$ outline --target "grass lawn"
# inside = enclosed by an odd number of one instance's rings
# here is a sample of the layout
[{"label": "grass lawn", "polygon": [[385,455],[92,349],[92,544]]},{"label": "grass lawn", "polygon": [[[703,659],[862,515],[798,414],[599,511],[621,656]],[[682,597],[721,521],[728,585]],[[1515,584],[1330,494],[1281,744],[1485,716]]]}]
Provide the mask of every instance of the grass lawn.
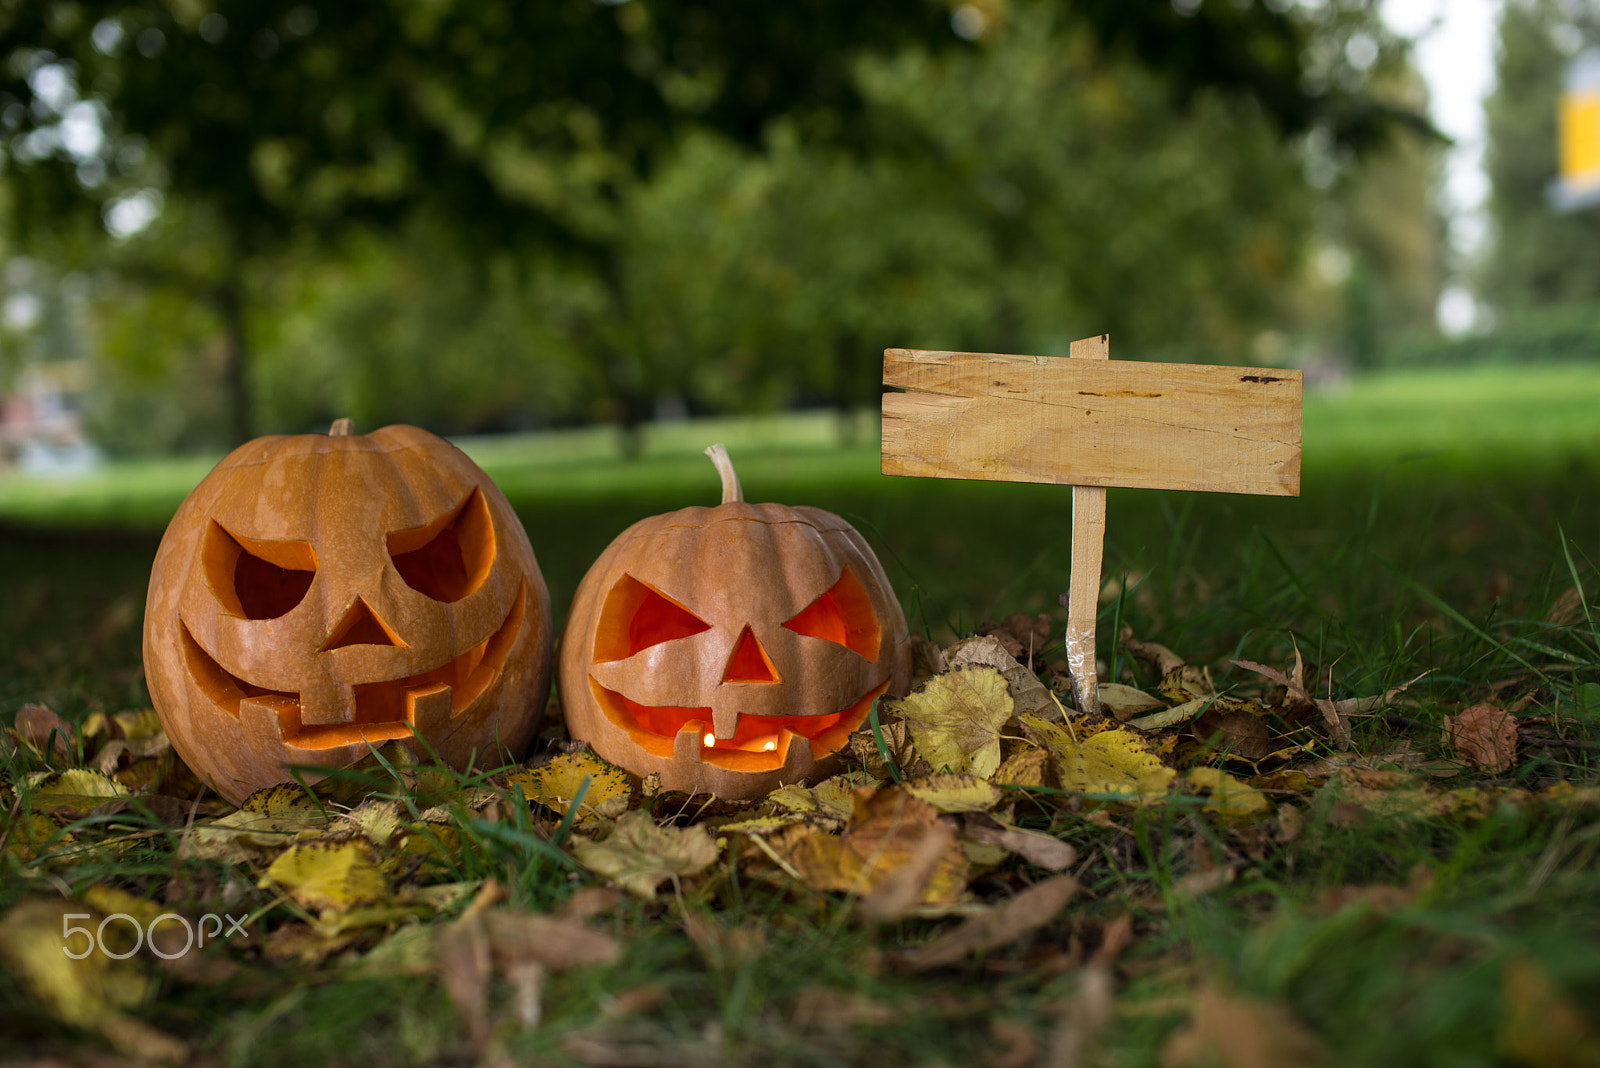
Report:
[{"label": "grass lawn", "polygon": [[[439,805],[429,842],[403,864],[382,844],[387,916],[360,922],[265,877],[283,843],[197,856],[179,847],[189,809],[55,798],[37,773],[108,754],[105,714],[146,707],[138,634],[150,561],[167,516],[216,458],[119,464],[74,483],[0,479],[0,723],[37,702],[80,731],[69,759],[1,742],[0,908],[27,905],[0,921],[0,1032],[17,1039],[8,1056],[160,1056],[174,1038],[203,1064],[412,1063],[722,1064],[1463,1065],[1600,1064],[1600,575],[1600,367],[1571,365],[1381,375],[1305,402],[1303,496],[1295,500],[1113,490],[1110,500],[1100,650],[1107,675],[1154,691],[1157,673],[1112,640],[1121,625],[1205,668],[1228,699],[1259,699],[1253,716],[1304,749],[1247,759],[1227,730],[1177,724],[1141,738],[1178,776],[1156,804],[1071,784],[1072,752],[1008,730],[1006,754],[1047,751],[1050,776],[1006,790],[989,814],[1073,847],[1073,900],[941,964],[916,955],[962,921],[900,912],[873,921],[867,895],[827,891],[803,864],[774,865],[771,846],[729,833],[715,863],[645,898],[584,896],[608,883],[574,853],[606,827],[512,800],[504,780],[381,769],[312,807],[304,837],[349,842],[337,808],[370,787],[406,819]],[[560,619],[583,571],[614,534],[642,516],[717,499],[705,443],[727,442],[750,499],[816,504],[844,514],[878,550],[915,631],[943,644],[1011,613],[1051,613],[1067,583],[1071,495],[1057,487],[891,479],[878,475],[875,440],[841,448],[829,415],[652,427],[641,460],[620,463],[613,436],[598,430],[462,442],[504,489],[527,526]],[[185,914],[248,913],[256,942],[224,944],[182,966],[141,954],[55,971],[61,911],[138,911],[107,887]],[[587,928],[614,939],[617,960],[552,970],[540,988],[527,970],[473,971],[480,919],[507,912],[483,889],[490,878],[516,909],[596,911]],[[1244,658],[1284,670],[1300,650],[1312,697],[1367,698],[1424,674],[1394,707],[1353,718],[1350,750],[1293,717],[1289,695],[1229,662]],[[1020,854],[976,854],[957,910],[1000,906],[1063,876]],[[1522,740],[1509,767],[1487,768],[1444,739],[1446,718],[1487,701],[1512,711]],[[1261,810],[1232,810],[1192,769],[1219,769],[1264,800]],[[51,988],[39,975],[62,977],[67,1003],[51,1010],[76,1028],[38,1022]],[[970,837],[979,816],[944,816]],[[716,826],[710,813],[669,827]],[[428,945],[401,937],[415,920]],[[530,997],[543,1022],[524,1027]],[[22,943],[45,951],[19,965]]]}]

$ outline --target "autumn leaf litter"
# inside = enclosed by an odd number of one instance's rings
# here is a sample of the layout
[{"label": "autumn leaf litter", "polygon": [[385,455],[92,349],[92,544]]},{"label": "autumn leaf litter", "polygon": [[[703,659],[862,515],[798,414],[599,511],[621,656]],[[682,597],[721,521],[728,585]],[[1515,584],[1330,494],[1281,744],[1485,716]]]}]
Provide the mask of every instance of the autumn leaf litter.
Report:
[{"label": "autumn leaf litter", "polygon": [[[1333,823],[1375,818],[1471,818],[1493,804],[1595,805],[1599,791],[1554,787],[1538,795],[1491,779],[1459,783],[1461,770],[1501,776],[1518,762],[1518,717],[1491,702],[1445,716],[1436,729],[1454,768],[1401,750],[1372,757],[1354,749],[1352,721],[1397,707],[1410,683],[1352,698],[1315,693],[1315,672],[1299,655],[1283,669],[1239,659],[1240,683],[1226,690],[1166,647],[1122,635],[1123,648],[1146,663],[1155,685],[1102,684],[1102,716],[1080,716],[1037,672],[1030,622],[917,654],[931,671],[907,697],[882,701],[876,723],[849,739],[837,774],[820,782],[785,786],[757,802],[733,803],[661,793],[577,745],[560,748],[536,764],[466,783],[410,766],[404,748],[386,745],[370,762],[408,789],[372,794],[340,776],[310,790],[293,783],[258,792],[236,810],[210,799],[176,759],[149,710],[93,719],[77,731],[40,705],[20,709],[5,741],[50,768],[0,792],[7,820],[0,849],[41,872],[70,865],[85,849],[126,850],[150,832],[116,825],[117,814],[135,811],[178,836],[178,856],[218,867],[213,904],[250,914],[249,944],[218,945],[168,978],[195,983],[262,961],[292,961],[307,968],[437,975],[474,1050],[488,1049],[501,1018],[536,1027],[550,974],[617,961],[626,945],[590,923],[627,899],[681,914],[682,930],[714,968],[760,956],[767,936],[690,907],[697,885],[738,874],[793,894],[840,895],[867,926],[949,917],[886,961],[909,974],[947,967],[1027,941],[1093,897],[1082,886],[1081,844],[1089,835],[1119,834],[1130,814],[1165,804],[1204,812],[1245,841],[1294,841],[1312,795],[1331,793]],[[35,950],[71,911],[94,925],[114,913],[151,919],[166,905],[102,887],[76,901],[27,897],[0,919],[0,957],[37,1003],[59,1020],[96,1032],[133,1059],[181,1061],[185,1044],[131,1016],[166,960],[151,948],[118,960],[97,946],[81,960]],[[1257,1035],[1259,1063],[1319,1063],[1326,1051],[1282,1006],[1202,985],[1161,1053],[1164,1065],[1211,1064],[1218,1044],[1247,1025]],[[463,833],[506,827],[541,841],[540,855],[592,880],[551,915],[512,908],[498,879],[455,879]],[[1106,1024],[1115,980],[1108,956],[1082,973],[1079,1007],[1058,1020],[1053,1043],[1087,1045]],[[1176,889],[1202,895],[1233,880],[1252,850],[1246,843],[1228,863],[1196,866]],[[1507,1043],[1535,1043],[1534,1009],[1518,1008]],[[1512,1004],[1544,978],[1508,972]],[[1404,902],[1417,889],[1383,888],[1360,900]],[[1115,952],[1131,937],[1124,922]]]}]

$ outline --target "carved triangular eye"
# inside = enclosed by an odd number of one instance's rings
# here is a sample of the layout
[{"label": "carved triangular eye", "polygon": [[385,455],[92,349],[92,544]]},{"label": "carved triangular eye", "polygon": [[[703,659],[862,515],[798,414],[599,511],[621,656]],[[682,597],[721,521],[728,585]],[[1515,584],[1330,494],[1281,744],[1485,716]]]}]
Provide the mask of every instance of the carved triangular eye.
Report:
[{"label": "carved triangular eye", "polygon": [[494,561],[495,549],[493,528],[487,504],[481,492],[476,488],[454,509],[425,526],[391,533],[387,538],[387,549],[400,576],[410,587],[435,600],[448,603],[460,600],[478,588],[487,576]]},{"label": "carved triangular eye", "polygon": [[798,614],[784,624],[786,628],[800,634],[832,642],[847,647],[870,661],[877,661],[881,634],[877,617],[868,593],[849,567],[844,567],[837,582]]},{"label": "carved triangular eye", "polygon": [[630,575],[624,573],[608,594],[596,628],[594,659],[598,662],[622,660],[656,644],[691,636],[710,629],[710,625],[682,605]]},{"label": "carved triangular eye", "polygon": [[234,535],[213,520],[207,529],[202,556],[209,586],[227,611],[251,620],[273,619],[283,616],[300,604],[314,579],[317,565],[315,554],[309,542],[294,540],[263,540]]}]

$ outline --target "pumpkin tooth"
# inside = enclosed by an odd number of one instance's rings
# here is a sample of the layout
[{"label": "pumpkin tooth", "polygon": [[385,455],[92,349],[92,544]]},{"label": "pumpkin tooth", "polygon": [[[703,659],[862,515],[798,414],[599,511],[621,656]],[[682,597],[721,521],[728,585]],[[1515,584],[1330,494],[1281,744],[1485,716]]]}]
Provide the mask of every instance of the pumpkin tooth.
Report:
[{"label": "pumpkin tooth", "polygon": [[705,724],[698,720],[692,720],[684,725],[674,737],[673,756],[674,761],[697,763],[701,762],[704,736],[706,732]]},{"label": "pumpkin tooth", "polygon": [[419,735],[432,738],[441,736],[448,723],[452,710],[452,686],[440,683],[408,690],[405,695],[405,719]]}]

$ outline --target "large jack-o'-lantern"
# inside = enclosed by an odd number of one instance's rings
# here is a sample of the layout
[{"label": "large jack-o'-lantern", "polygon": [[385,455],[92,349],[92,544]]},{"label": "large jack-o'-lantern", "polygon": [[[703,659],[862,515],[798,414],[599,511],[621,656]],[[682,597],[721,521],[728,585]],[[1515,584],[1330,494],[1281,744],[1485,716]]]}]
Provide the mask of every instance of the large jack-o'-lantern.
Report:
[{"label": "large jack-o'-lantern", "polygon": [[666,789],[748,799],[826,771],[850,733],[862,725],[880,694],[903,694],[910,677],[907,623],[878,561],[861,536],[839,516],[814,507],[746,503],[724,449],[708,448],[723,478],[723,502],[717,507],[693,507],[639,521],[619,536],[590,569],[576,592],[562,641],[558,684],[569,733],[635,775],[658,773]]},{"label": "large jack-o'-lantern", "polygon": [[153,703],[178,754],[220,794],[235,804],[253,791],[291,778],[290,766],[338,767],[353,763],[382,743],[398,739],[459,769],[521,754],[536,731],[549,686],[551,647],[549,596],[526,534],[497,486],[456,447],[416,427],[392,426],[358,437],[342,419],[329,434],[261,437],[234,450],[185,498],[163,537],[152,571],[144,627],[144,664]]}]

